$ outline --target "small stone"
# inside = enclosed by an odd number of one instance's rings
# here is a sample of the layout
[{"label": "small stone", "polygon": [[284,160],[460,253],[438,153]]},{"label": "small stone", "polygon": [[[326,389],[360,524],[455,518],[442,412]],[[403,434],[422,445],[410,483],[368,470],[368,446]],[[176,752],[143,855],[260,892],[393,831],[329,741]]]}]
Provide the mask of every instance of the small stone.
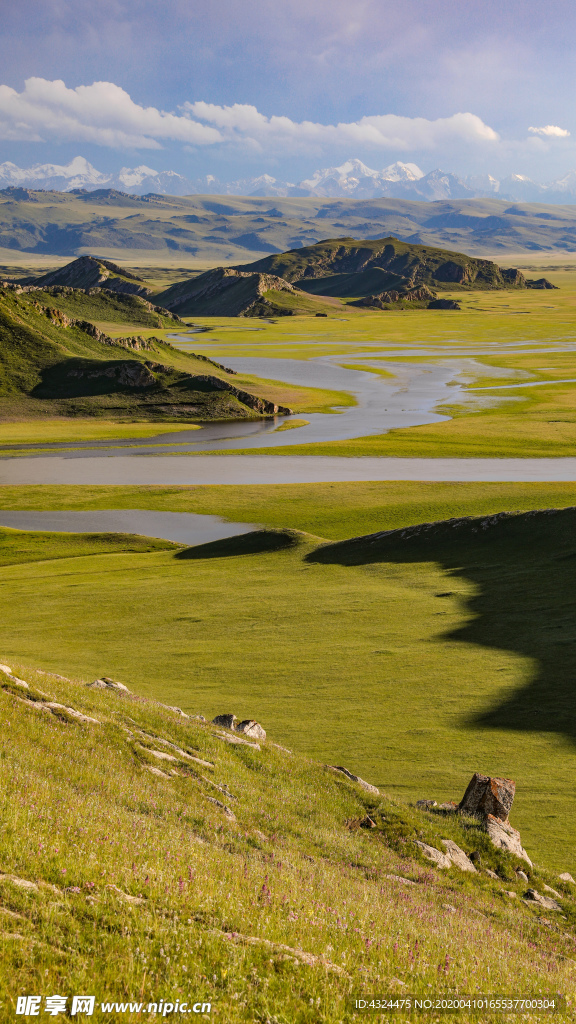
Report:
[{"label": "small stone", "polygon": [[457,908],[452,905],[448,903],[444,903],[440,905],[442,906],[442,908],[452,913],[456,913],[457,912]]},{"label": "small stone", "polygon": [[171,706],[160,703],[158,703],[158,706],[164,709],[169,710],[173,712],[183,718],[188,719],[191,717],[180,708],[175,706]]},{"label": "small stone", "polygon": [[8,675],[12,675],[12,672],[11,668],[6,665],[2,664],[0,664],[0,672],[2,672]]},{"label": "small stone", "polygon": [[504,894],[511,898],[517,898],[518,894],[514,891],[508,890],[503,890]]},{"label": "small stone", "polygon": [[562,895],[555,890],[553,888],[546,884],[544,884],[543,887],[545,891],[551,894],[558,899],[563,899]]},{"label": "small stone", "polygon": [[29,690],[29,685],[23,680],[15,676],[10,673],[6,673],[6,677],[9,682],[18,687],[22,689]]},{"label": "small stone", "polygon": [[233,821],[236,821],[236,816],[229,807],[222,802],[215,798],[205,795],[205,799],[212,803],[224,811],[226,817]]},{"label": "small stone", "polygon": [[563,872],[558,876],[560,880],[571,883],[572,884],[576,884],[575,880],[574,879],[571,874],[567,872]]},{"label": "small stone", "polygon": [[458,805],[453,801],[448,801],[438,805],[437,810],[442,811],[446,813],[455,813],[458,809]]},{"label": "small stone", "polygon": [[441,840],[442,844],[445,848],[447,855],[453,864],[461,870],[469,872],[476,873],[476,869],[462,849],[452,840]]},{"label": "small stone", "polygon": [[368,815],[359,822],[361,828],[372,829],[377,827],[376,823]]},{"label": "small stone", "polygon": [[141,905],[145,903],[144,897],[136,897],[126,893],[113,884],[107,884],[106,888],[111,890],[125,902],[131,905]]},{"label": "small stone", "polygon": [[378,788],[365,781],[359,777],[353,774],[347,769],[341,766],[333,766],[329,765],[328,768],[343,774],[350,780],[356,783],[369,792],[379,796],[380,794]]},{"label": "small stone", "polygon": [[120,693],[129,693],[131,692],[125,685],[115,681],[108,677],[102,677],[87,685],[87,688],[94,689],[110,689]]},{"label": "small stone", "polygon": [[532,867],[532,863],[526,852],[522,847],[520,833],[511,826],[509,822],[505,822],[489,814],[486,820],[486,829],[492,843],[496,848],[505,849],[524,860]]},{"label": "small stone", "polygon": [[213,719],[211,724],[218,726],[223,727],[230,729],[234,729],[236,724],[237,720],[236,716],[232,714],[223,714],[217,716]]},{"label": "small stone", "polygon": [[264,741],[266,738],[266,732],[260,724],[254,720],[243,720],[235,726],[235,731],[236,731],[254,739]]},{"label": "small stone", "polygon": [[487,875],[491,878],[495,880],[500,881],[500,879],[497,873],[491,869],[486,867],[485,871]]},{"label": "small stone", "polygon": [[523,898],[526,903],[531,902],[536,903],[548,910],[561,911],[561,907],[555,900],[550,897],[542,895],[532,888],[528,889]]},{"label": "small stone", "polygon": [[384,877],[392,881],[395,881],[408,886],[417,886],[417,883],[411,879],[401,876],[394,874],[385,874]]},{"label": "small stone", "polygon": [[221,739],[221,740],[233,745],[245,745],[257,750],[261,750],[260,744],[248,740],[240,737],[226,734],[216,734],[217,738]]},{"label": "small stone", "polygon": [[55,702],[43,702],[41,706],[51,712],[57,717],[62,717],[63,712],[65,716],[69,716],[80,722],[99,724],[99,720],[84,714],[71,707]]},{"label": "small stone", "polygon": [[437,807],[437,801],[432,799],[421,799],[416,802],[416,806],[418,809],[429,810],[433,808]]},{"label": "small stone", "polygon": [[528,882],[529,880],[528,876],[527,875],[523,870],[517,868],[516,872],[517,876],[524,881]]},{"label": "small stone", "polygon": [[424,856],[435,864],[439,869],[446,869],[451,867],[452,862],[449,856],[421,841],[415,841],[415,843],[421,850]]},{"label": "small stone", "polygon": [[476,772],[472,778],[459,805],[460,813],[485,817],[491,815],[503,821],[507,821],[515,793],[515,784],[513,780],[486,776]]}]

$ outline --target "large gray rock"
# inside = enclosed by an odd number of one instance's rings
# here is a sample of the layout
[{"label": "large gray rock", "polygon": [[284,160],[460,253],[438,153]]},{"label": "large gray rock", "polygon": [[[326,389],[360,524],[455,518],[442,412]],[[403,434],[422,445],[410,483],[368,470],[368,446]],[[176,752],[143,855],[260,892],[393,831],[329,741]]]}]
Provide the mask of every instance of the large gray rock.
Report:
[{"label": "large gray rock", "polygon": [[266,732],[260,724],[254,720],[243,720],[235,726],[235,731],[257,740],[266,740]]},{"label": "large gray rock", "polygon": [[562,910],[561,906],[552,898],[544,896],[533,889],[528,889],[523,898],[527,902],[534,902],[548,910],[558,911]]},{"label": "large gray rock", "polygon": [[507,821],[515,793],[515,784],[512,780],[486,776],[475,772],[458,807],[459,811],[466,814],[484,817],[491,815],[503,821]]},{"label": "large gray rock", "polygon": [[213,719],[211,724],[218,726],[223,727],[230,729],[234,729],[236,724],[237,720],[236,716],[232,714],[223,714],[217,716]]},{"label": "large gray rock", "polygon": [[521,845],[521,840],[520,833],[511,826],[509,822],[505,822],[489,814],[486,819],[486,829],[490,839],[494,846],[498,848],[505,849],[524,860],[532,868],[532,863],[528,855]]},{"label": "large gray rock", "polygon": [[365,790],[375,795],[380,795],[379,789],[352,773],[344,767],[340,766],[327,766],[333,770],[344,774],[347,778],[361,786]]},{"label": "large gray rock", "polygon": [[558,876],[560,880],[571,883],[572,884],[576,884],[575,880],[574,879],[571,874],[567,872],[563,872]]},{"label": "large gray rock", "polygon": [[419,841],[415,841],[415,843],[420,849],[425,857],[432,862],[439,868],[444,869],[450,868],[452,864],[451,858],[447,855],[423,842]]},{"label": "large gray rock", "polygon": [[450,859],[453,864],[463,871],[477,873],[476,868],[462,849],[452,840],[441,840],[442,844],[446,850],[446,854]]}]

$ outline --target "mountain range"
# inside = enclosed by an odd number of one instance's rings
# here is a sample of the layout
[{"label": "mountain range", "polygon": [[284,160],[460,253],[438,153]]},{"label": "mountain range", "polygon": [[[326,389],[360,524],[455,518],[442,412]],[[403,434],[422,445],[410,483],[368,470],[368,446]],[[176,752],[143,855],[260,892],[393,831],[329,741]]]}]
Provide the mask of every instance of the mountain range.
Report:
[{"label": "mountain range", "polygon": [[276,179],[268,174],[226,182],[210,175],[192,180],[172,170],[157,171],[145,165],[134,168],[123,167],[117,174],[100,172],[82,156],[77,156],[68,165],[42,164],[23,169],[11,162],[0,163],[0,189],[17,188],[52,190],[68,192],[114,189],[133,195],[230,195],[264,197],[312,197],[364,199],[387,198],[426,201],[481,198],[496,198],[511,201],[563,204],[576,202],[576,169],[553,182],[537,182],[524,175],[516,174],[500,179],[488,174],[462,177],[437,168],[425,174],[416,164],[398,161],[378,171],[368,167],[359,159],[351,159],[339,166],[316,170],[310,177],[296,183]]}]

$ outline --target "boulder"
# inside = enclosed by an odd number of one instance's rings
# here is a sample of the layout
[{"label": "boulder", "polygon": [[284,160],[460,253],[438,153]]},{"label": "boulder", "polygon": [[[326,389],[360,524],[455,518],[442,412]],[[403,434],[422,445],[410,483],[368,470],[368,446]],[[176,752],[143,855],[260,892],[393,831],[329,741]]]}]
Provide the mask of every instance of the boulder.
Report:
[{"label": "boulder", "polygon": [[333,770],[344,774],[347,778],[361,786],[365,790],[376,795],[380,795],[378,788],[370,784],[364,780],[348,771],[345,767],[339,766],[326,766]]},{"label": "boulder", "polygon": [[109,689],[123,693],[130,693],[131,691],[125,685],[115,681],[108,677],[102,677],[87,685],[91,689]]},{"label": "boulder", "polygon": [[544,896],[533,889],[528,889],[523,898],[527,902],[532,902],[537,904],[548,910],[561,911],[562,909],[560,905],[555,900],[550,897]]},{"label": "boulder", "polygon": [[528,876],[526,874],[523,870],[519,869],[517,869],[516,873],[518,877],[519,878],[524,881],[528,882],[529,880]]},{"label": "boulder", "polygon": [[571,874],[567,872],[563,872],[558,876],[560,880],[571,883],[572,884],[576,884],[575,880],[574,879]]},{"label": "boulder", "polygon": [[433,862],[439,869],[446,869],[451,867],[452,863],[451,858],[447,855],[423,842],[415,840],[415,844],[420,848],[424,857]]},{"label": "boulder", "polygon": [[254,720],[244,720],[234,726],[236,731],[257,740],[266,740],[266,732],[260,724]]},{"label": "boulder", "polygon": [[4,664],[0,664],[0,671],[11,676],[12,672],[11,668]]},{"label": "boulder", "polygon": [[236,716],[232,714],[223,714],[217,716],[213,719],[211,724],[230,729],[234,729],[236,724],[237,720]]},{"label": "boulder", "polygon": [[505,822],[508,820],[509,812],[512,805],[515,793],[515,783],[511,780],[486,776],[475,772],[458,807],[459,811],[466,814],[484,817],[490,815]]},{"label": "boulder", "polygon": [[500,879],[497,873],[491,869],[486,867],[485,871],[488,876],[493,879],[499,881]]},{"label": "boulder", "polygon": [[555,890],[553,888],[546,884],[544,884],[543,887],[546,892],[550,893],[550,894],[558,899],[563,899],[562,895]]},{"label": "boulder", "polygon": [[452,840],[441,840],[442,843],[451,862],[461,870],[469,872],[476,873],[476,868],[462,849]]},{"label": "boulder", "polygon": [[505,849],[527,862],[530,867],[532,867],[532,863],[528,855],[521,845],[520,833],[511,826],[509,822],[505,822],[490,814],[486,817],[486,829],[492,843],[496,848]]}]

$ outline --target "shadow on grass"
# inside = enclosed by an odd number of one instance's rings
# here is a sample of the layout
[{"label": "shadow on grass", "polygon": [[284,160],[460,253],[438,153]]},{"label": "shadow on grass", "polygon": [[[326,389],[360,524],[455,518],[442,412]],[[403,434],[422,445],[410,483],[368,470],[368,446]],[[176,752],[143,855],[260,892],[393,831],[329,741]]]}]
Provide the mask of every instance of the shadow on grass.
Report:
[{"label": "shadow on grass", "polygon": [[296,531],[263,529],[252,531],[247,533],[210,542],[181,550],[174,556],[178,559],[196,559],[219,558],[263,553],[276,551],[297,546],[302,542],[302,535]]},{"label": "shadow on grass", "polygon": [[467,723],[507,729],[557,732],[576,740],[576,508],[521,513],[501,513],[490,517],[458,519],[390,531],[323,546],[306,555],[308,561],[354,566],[381,563],[437,562],[450,574],[475,584],[476,594],[467,600],[473,619],[444,638],[511,651],[534,660],[536,672],[529,683]]}]

